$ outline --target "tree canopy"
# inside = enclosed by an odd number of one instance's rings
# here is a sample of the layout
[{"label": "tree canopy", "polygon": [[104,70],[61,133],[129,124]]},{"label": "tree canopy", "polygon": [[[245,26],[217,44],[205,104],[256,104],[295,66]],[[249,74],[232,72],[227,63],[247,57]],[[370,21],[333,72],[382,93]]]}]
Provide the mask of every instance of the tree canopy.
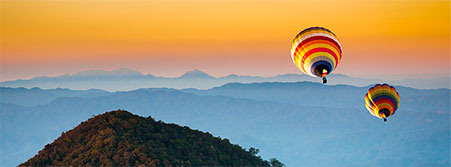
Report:
[{"label": "tree canopy", "polygon": [[262,159],[256,156],[258,149],[252,148],[249,152],[237,145],[232,144],[226,139],[215,137],[210,134],[173,124],[168,124],[160,121],[156,121],[150,117],[145,118],[135,115],[123,110],[118,110],[105,113],[94,117],[82,123],[73,129],[64,133],[52,143],[45,146],[43,150],[20,166],[100,166],[104,165],[109,166],[220,166],[270,166],[269,162]]}]

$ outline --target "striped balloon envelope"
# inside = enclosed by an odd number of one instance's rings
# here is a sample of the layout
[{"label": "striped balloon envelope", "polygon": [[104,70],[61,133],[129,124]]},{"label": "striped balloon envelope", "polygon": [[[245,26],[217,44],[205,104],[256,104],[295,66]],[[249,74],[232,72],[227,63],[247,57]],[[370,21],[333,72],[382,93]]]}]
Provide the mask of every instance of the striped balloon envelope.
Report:
[{"label": "striped balloon envelope", "polygon": [[336,68],[340,61],[342,56],[342,48],[335,34],[331,31],[325,28],[321,27],[311,27],[304,30],[297,34],[293,41],[291,52],[292,59],[294,63],[301,71],[310,76],[323,78],[323,83],[326,83],[327,81],[325,77],[328,75]]},{"label": "striped balloon envelope", "polygon": [[399,105],[399,100],[400,98],[398,93],[395,88],[387,84],[376,84],[375,86],[370,88],[365,96],[365,105],[368,110],[373,116],[384,119],[386,122],[386,118],[394,114],[397,109],[398,109]]}]

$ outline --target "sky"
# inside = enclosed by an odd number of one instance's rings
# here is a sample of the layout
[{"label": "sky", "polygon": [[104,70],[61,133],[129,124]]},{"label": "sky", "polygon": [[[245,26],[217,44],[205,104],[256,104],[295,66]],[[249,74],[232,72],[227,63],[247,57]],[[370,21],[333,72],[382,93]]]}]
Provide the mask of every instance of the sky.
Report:
[{"label": "sky", "polygon": [[354,76],[375,76],[382,77],[390,75],[420,76],[450,76],[450,0],[444,0],[309,0],[207,0],[32,0],[1,0],[1,26],[0,49],[1,81],[31,78],[37,76],[52,76],[92,69],[112,70],[120,68],[128,68],[159,76],[178,76],[189,70],[198,69],[214,76],[224,76],[230,74],[267,76],[289,73],[301,73],[292,62],[290,52],[292,41],[296,34],[308,27],[317,26],[325,27],[336,33],[343,48],[343,58],[334,72]]}]

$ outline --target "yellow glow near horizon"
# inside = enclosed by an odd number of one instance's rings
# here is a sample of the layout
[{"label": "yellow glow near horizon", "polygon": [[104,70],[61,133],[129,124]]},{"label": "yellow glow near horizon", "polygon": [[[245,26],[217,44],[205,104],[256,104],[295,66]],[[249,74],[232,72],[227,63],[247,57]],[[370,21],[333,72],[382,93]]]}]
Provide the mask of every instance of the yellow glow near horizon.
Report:
[{"label": "yellow glow near horizon", "polygon": [[[450,22],[450,1],[353,1],[349,0],[341,1],[195,1],[155,1],[133,0],[129,1],[81,0],[49,1],[27,0],[2,0],[1,5],[1,52],[2,80],[27,77],[57,70],[65,72],[71,72],[87,68],[111,68],[121,65],[152,73],[156,71],[163,75],[173,75],[196,65],[214,74],[235,73],[258,75],[298,72],[290,59],[290,49],[292,38],[304,28],[312,26],[324,26],[336,33],[343,46],[343,62],[338,65],[337,71],[343,73],[355,73],[356,69],[367,72],[364,68],[375,68],[386,62],[386,73],[393,71],[400,73],[436,73],[444,70],[449,72]],[[162,63],[175,66],[170,70],[162,68],[157,65]],[[171,64],[175,61],[182,61],[186,64]],[[67,64],[63,69],[55,64]],[[391,67],[398,64],[402,67]],[[234,66],[239,61],[239,67]]]}]

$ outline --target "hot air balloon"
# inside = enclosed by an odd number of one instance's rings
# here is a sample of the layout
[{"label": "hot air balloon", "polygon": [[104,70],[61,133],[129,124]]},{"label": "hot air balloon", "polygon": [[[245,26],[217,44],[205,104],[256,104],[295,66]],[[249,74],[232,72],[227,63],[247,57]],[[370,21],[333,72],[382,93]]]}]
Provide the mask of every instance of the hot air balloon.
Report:
[{"label": "hot air balloon", "polygon": [[394,114],[397,109],[398,109],[399,105],[399,95],[394,87],[391,86],[387,84],[376,84],[375,86],[369,89],[367,94],[365,96],[365,105],[366,107],[373,116],[384,119],[384,121],[388,121],[387,120],[386,118]]},{"label": "hot air balloon", "polygon": [[303,72],[308,75],[315,77],[319,77],[323,79],[323,83],[327,83],[326,75],[328,75],[336,68],[340,61],[342,56],[342,48],[340,44],[337,39],[336,35],[331,31],[325,28],[321,27],[311,27],[304,30],[297,34],[293,41],[291,52],[292,59],[295,65]]}]

